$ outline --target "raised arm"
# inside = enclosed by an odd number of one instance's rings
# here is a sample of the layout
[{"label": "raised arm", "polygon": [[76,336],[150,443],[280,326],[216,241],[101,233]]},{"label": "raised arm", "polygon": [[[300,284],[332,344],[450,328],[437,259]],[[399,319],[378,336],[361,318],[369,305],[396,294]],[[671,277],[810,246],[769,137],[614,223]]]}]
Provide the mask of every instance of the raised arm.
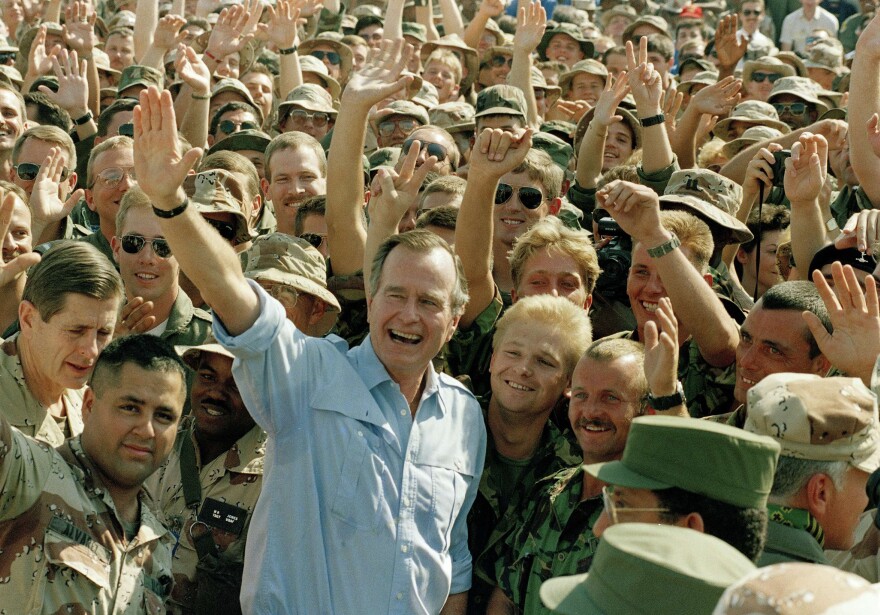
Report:
[{"label": "raised arm", "polygon": [[678,158],[679,165],[682,169],[695,167],[696,158],[696,145],[701,121],[704,116],[720,116],[728,114],[738,103],[741,97],[739,93],[743,83],[731,76],[702,89],[694,95],[677,124],[672,144],[673,149]]},{"label": "raised arm", "polygon": [[469,289],[470,299],[460,323],[463,328],[469,326],[491,302],[496,292],[492,273],[493,213],[495,205],[495,194],[501,177],[515,169],[525,158],[531,146],[532,129],[527,129],[519,138],[499,129],[486,128],[478,137],[471,154],[467,184],[457,219],[455,235],[455,251],[461,257]]},{"label": "raised arm", "polygon": [[819,198],[827,177],[828,144],[822,136],[803,133],[798,142],[791,147],[792,156],[786,162],[784,181],[785,192],[791,204],[791,230],[792,253],[798,266],[797,270],[801,280],[808,280],[808,267],[815,253],[826,245],[826,232],[822,210]]},{"label": "raised arm", "polygon": [[412,53],[412,48],[401,39],[395,41],[383,41],[380,49],[371,53],[370,58],[362,70],[352,75],[342,96],[339,112],[334,128],[328,157],[326,217],[330,258],[335,275],[350,275],[363,268],[366,233],[363,220],[364,190],[362,156],[366,133],[367,117],[372,106],[406,86],[412,77],[401,75]]},{"label": "raised arm", "polygon": [[[300,10],[293,0],[278,0],[275,7],[267,7],[270,18],[267,30],[268,39],[280,50],[296,49],[300,43],[297,24],[300,17]],[[294,89],[303,83],[301,68],[298,54],[295,50],[293,53],[280,53],[279,92],[282,100]]]},{"label": "raised arm", "polygon": [[[739,334],[736,324],[726,312],[721,302],[703,276],[689,261],[681,249],[674,249],[653,260],[677,316],[691,334],[705,360],[711,365],[718,367],[727,366],[734,360]],[[624,231],[633,238],[634,243],[639,243],[649,249],[662,245],[672,239],[672,234],[662,226],[659,205],[659,197],[648,187],[616,179],[597,192],[597,202],[612,215]]]},{"label": "raised arm", "polygon": [[239,258],[232,249],[203,218],[193,206],[182,207],[189,203],[182,186],[184,179],[201,155],[201,148],[194,148],[182,153],[178,138],[171,95],[167,90],[160,92],[153,86],[140,93],[140,104],[134,110],[134,162],[139,184],[149,197],[154,208],[164,213],[158,218],[164,235],[185,274],[199,289],[204,297],[231,335],[238,335],[251,327],[259,315],[259,301],[256,294],[248,285],[242,272]]},{"label": "raised arm", "polygon": [[[627,42],[628,81],[636,103],[637,113],[640,120],[657,116],[662,114],[661,100],[663,96],[663,87],[661,75],[648,63],[647,38],[643,37],[639,40],[638,54],[631,42]],[[654,125],[642,128],[642,168],[647,175],[663,169],[673,164],[673,154],[664,121]]]},{"label": "raised arm", "polygon": [[150,66],[164,72],[164,60],[166,53],[178,45],[179,32],[185,23],[185,19],[178,15],[166,15],[160,19],[156,27],[151,43],[143,55],[139,57],[139,64]]},{"label": "raised arm", "polygon": [[[677,320],[672,308],[672,303],[669,298],[665,297],[659,300],[656,314],[658,322],[650,321],[645,324],[645,341],[644,372],[649,386],[650,394],[654,397],[667,397],[677,393],[678,381],[679,341]],[[686,405],[683,403],[666,410],[653,409],[655,413],[669,416],[690,417]]]},{"label": "raised arm", "polygon": [[463,37],[465,30],[462,16],[456,0],[439,0],[440,7],[443,21],[444,31],[445,35],[456,34],[460,37]]},{"label": "raised arm", "polygon": [[718,21],[715,33],[715,49],[718,60],[719,79],[732,76],[738,63],[744,56],[748,47],[748,39],[737,36],[738,26],[738,17],[735,13],[724,17]]},{"label": "raised arm", "polygon": [[473,18],[466,27],[463,38],[465,43],[470,47],[474,49],[478,49],[483,32],[490,18],[496,18],[504,12],[505,4],[504,0],[482,0],[478,9]]},{"label": "raised arm", "polygon": [[80,59],[87,62],[85,73],[88,85],[87,107],[96,119],[99,115],[101,110],[100,103],[100,80],[97,67],[92,57],[94,48],[98,41],[94,28],[97,16],[93,8],[89,3],[76,1],[70,4],[66,10],[66,22],[64,26],[64,36],[65,42],[71,51],[76,51]]},{"label": "raised arm", "polygon": [[392,40],[403,39],[402,25],[404,6],[404,0],[389,0],[387,4],[383,29],[383,34],[386,39]]},{"label": "raised arm", "polygon": [[521,89],[526,99],[528,124],[536,130],[540,127],[540,118],[537,109],[537,105],[531,80],[532,53],[540,43],[546,28],[546,11],[538,0],[531,2],[524,2],[518,12],[518,23],[513,45],[512,67],[508,77],[509,83]]},{"label": "raised arm", "polygon": [[207,66],[191,47],[181,44],[178,47],[175,65],[176,74],[185,84],[191,98],[179,127],[181,133],[189,143],[202,147],[206,145],[209,128],[209,116],[211,74]]},{"label": "raised arm", "polygon": [[627,78],[627,74],[624,70],[616,79],[609,78],[602,93],[597,101],[593,118],[586,130],[579,148],[576,171],[576,182],[582,188],[595,188],[602,171],[604,151],[608,128],[612,124],[623,120],[623,116],[616,115],[617,108],[630,90]]},{"label": "raised arm", "polygon": [[[89,116],[90,110],[88,106],[89,92],[87,76],[87,62],[79,60],[77,52],[73,51],[68,54],[67,50],[62,50],[59,55],[53,57],[53,70],[59,85],[57,93],[45,86],[40,86],[39,91],[67,112],[73,120],[81,120]],[[87,121],[76,125],[77,136],[82,140],[97,133],[97,126],[93,115]]]}]

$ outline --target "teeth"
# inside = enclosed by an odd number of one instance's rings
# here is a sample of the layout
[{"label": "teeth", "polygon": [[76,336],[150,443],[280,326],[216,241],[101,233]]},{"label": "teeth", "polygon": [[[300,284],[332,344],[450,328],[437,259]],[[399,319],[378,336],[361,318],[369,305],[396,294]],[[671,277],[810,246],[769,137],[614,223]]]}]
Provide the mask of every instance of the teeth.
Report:
[{"label": "teeth", "polygon": [[743,381],[747,384],[752,385],[757,384],[757,381],[751,380],[744,377],[741,377]]},{"label": "teeth", "polygon": [[218,416],[222,416],[223,414],[222,412],[206,407],[204,407],[205,412],[210,416],[216,417]]},{"label": "teeth", "polygon": [[390,333],[392,338],[396,338],[407,343],[415,344],[421,341],[421,336],[416,334],[411,334],[395,330],[391,330]]},{"label": "teeth", "polygon": [[652,303],[644,302],[645,301],[641,302],[642,306],[646,311],[651,312],[655,312],[658,308],[658,304],[656,303]]},{"label": "teeth", "polygon": [[525,391],[529,391],[533,390],[529,388],[514,382],[508,382],[507,384],[512,388],[516,390]]},{"label": "teeth", "polygon": [[517,226],[523,224],[522,220],[503,219],[500,221],[504,224],[513,226]]},{"label": "teeth", "polygon": [[152,280],[157,278],[158,276],[152,274],[148,274],[139,273],[135,275],[140,279],[147,280]]}]

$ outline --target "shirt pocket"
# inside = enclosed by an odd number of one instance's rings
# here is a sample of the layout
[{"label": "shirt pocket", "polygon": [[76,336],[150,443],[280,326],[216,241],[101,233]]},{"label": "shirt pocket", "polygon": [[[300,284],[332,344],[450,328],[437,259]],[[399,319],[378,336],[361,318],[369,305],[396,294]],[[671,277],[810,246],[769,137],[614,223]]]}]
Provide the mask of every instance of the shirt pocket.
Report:
[{"label": "shirt pocket", "polygon": [[149,615],[164,615],[166,612],[166,601],[171,592],[173,582],[170,574],[162,574],[157,578],[144,574],[143,600],[144,612]]},{"label": "shirt pocket", "polygon": [[425,522],[418,525],[428,545],[439,552],[447,552],[451,546],[452,530],[464,504],[469,484],[474,478],[474,470],[466,467],[463,464],[449,460],[417,464],[418,470],[424,477],[429,479],[429,492],[421,494],[422,505],[416,513],[426,515]]},{"label": "shirt pocket", "polygon": [[382,478],[387,474],[384,462],[377,452],[383,445],[382,439],[372,433],[367,426],[356,423],[351,429],[345,449],[331,509],[333,514],[347,524],[361,530],[374,531],[379,524],[383,492]]},{"label": "shirt pocket", "polygon": [[[57,586],[75,584],[79,586],[79,597],[86,602],[96,599],[102,591],[109,593],[111,589],[110,574],[111,555],[106,548],[95,541],[84,531],[63,519],[57,517],[52,519],[46,531],[44,539],[44,553],[47,561],[48,583],[45,595],[53,593],[51,588],[53,583]],[[81,579],[86,579],[91,585],[87,587],[83,585]]]}]

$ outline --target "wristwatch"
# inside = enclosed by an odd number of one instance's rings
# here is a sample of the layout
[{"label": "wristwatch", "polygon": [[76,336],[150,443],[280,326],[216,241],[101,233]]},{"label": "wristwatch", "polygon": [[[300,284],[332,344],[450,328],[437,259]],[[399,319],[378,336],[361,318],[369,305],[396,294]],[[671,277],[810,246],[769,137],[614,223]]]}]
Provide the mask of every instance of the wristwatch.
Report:
[{"label": "wristwatch", "polygon": [[651,408],[661,411],[670,409],[677,406],[686,404],[686,399],[681,381],[676,381],[676,392],[671,395],[656,397],[652,394],[649,393],[648,398],[648,403]]}]

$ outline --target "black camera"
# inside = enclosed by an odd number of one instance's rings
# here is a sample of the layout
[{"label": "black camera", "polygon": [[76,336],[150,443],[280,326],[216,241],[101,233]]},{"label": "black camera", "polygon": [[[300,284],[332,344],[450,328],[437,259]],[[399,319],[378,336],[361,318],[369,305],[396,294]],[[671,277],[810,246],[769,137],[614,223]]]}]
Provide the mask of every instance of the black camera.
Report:
[{"label": "black camera", "polygon": [[773,153],[774,161],[771,168],[773,173],[772,185],[776,187],[783,187],[784,183],[785,165],[785,160],[791,157],[791,150],[782,150]]},{"label": "black camera", "polygon": [[611,237],[610,241],[604,246],[597,250],[598,264],[602,271],[597,281],[595,291],[610,301],[614,299],[629,306],[626,288],[628,274],[631,264],[632,242],[630,237],[622,230],[617,222],[602,211],[595,212],[604,217],[600,217],[597,222],[599,237]]}]

